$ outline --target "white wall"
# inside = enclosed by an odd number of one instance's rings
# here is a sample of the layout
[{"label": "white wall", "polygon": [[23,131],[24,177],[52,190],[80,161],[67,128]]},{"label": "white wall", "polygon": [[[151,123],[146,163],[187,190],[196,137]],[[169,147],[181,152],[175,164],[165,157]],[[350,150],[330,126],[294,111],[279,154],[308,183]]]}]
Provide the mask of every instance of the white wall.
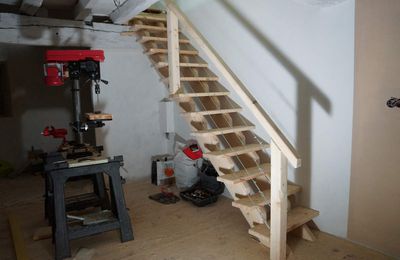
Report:
[{"label": "white wall", "polygon": [[14,164],[16,169],[20,169],[27,160],[27,153],[33,145],[36,149],[42,148],[46,151],[52,151],[56,149],[62,140],[49,137],[40,136],[45,126],[53,125],[57,128],[67,128],[72,116],[70,111],[72,109],[70,89],[67,87],[45,87],[43,80],[43,69],[44,53],[47,48],[16,45],[0,44],[0,61],[7,61],[8,79],[10,87],[11,101],[11,117],[0,117],[0,160],[6,160]]},{"label": "white wall", "polygon": [[143,54],[143,50],[141,46],[135,42],[132,37],[132,49],[105,49],[105,62],[101,64],[102,79],[103,78],[109,81],[109,86],[101,88],[100,100],[98,104],[94,95],[94,103],[95,109],[107,113],[113,114],[113,121],[107,122],[105,127],[96,130],[97,145],[104,145],[106,153],[111,156],[118,155],[123,155],[128,173],[121,171],[122,175],[132,179],[148,178],[150,181],[151,163],[151,155],[162,154],[167,151],[167,140],[160,129],[160,119],[159,103],[166,95],[166,88],[164,84],[159,81],[159,77],[153,68],[147,56]]},{"label": "white wall", "polygon": [[[320,210],[320,216],[315,220],[322,230],[345,238],[347,230],[350,166],[351,153],[354,46],[354,0],[348,0],[341,4],[327,8],[305,5],[291,0],[253,0],[249,1],[229,0],[200,0],[184,1],[180,0],[179,4],[189,18],[264,107],[296,147],[302,158],[303,166],[289,177],[305,188],[301,194],[302,204]],[[255,122],[251,115],[247,112],[245,114]],[[266,136],[263,131],[258,130],[262,136]]]}]

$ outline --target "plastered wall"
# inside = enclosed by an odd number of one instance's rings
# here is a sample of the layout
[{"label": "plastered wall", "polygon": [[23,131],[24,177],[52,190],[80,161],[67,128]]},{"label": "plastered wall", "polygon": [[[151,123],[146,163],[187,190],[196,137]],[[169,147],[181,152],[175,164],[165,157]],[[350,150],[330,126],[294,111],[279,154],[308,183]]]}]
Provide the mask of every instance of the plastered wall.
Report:
[{"label": "plastered wall", "polygon": [[122,175],[130,179],[150,178],[151,167],[150,160],[152,155],[167,153],[167,140],[161,131],[160,124],[160,118],[159,102],[167,96],[166,88],[153,68],[147,56],[143,54],[143,48],[132,39],[132,49],[105,49],[105,62],[101,64],[102,78],[109,80],[109,86],[102,87],[98,103],[96,95],[93,97],[94,101],[95,110],[99,110],[104,112],[113,114],[113,121],[107,122],[105,127],[96,130],[96,139],[98,144],[104,145],[106,154],[110,156],[117,155],[123,155],[125,160],[125,167],[126,171],[121,171]]},{"label": "plastered wall", "polygon": [[6,63],[11,99],[11,115],[8,117],[0,117],[0,159],[11,162],[17,170],[22,168],[27,159],[27,152],[32,146],[36,149],[40,148],[46,151],[51,151],[57,148],[62,141],[47,137],[44,137],[40,135],[46,125],[53,125],[59,128],[68,128],[68,124],[71,120],[71,95],[68,87],[46,87],[43,82],[43,59],[46,48],[17,45],[12,45],[0,44],[0,60],[5,61]]},{"label": "plastered wall", "polygon": [[[351,155],[354,63],[354,0],[349,0],[337,5],[329,7],[310,6],[292,0],[253,0],[249,1],[229,0],[199,0],[185,1],[178,1],[181,8],[229,66],[268,112],[296,147],[302,157],[303,165],[298,171],[292,172],[290,178],[304,187],[300,198],[303,205],[319,210],[321,215],[315,220],[322,230],[342,237],[347,235],[348,204]],[[258,129],[259,134],[268,140],[268,136]],[[252,115],[245,110],[245,115],[252,119]]]},{"label": "plastered wall", "polygon": [[400,2],[396,0],[385,0],[381,1],[365,0],[356,2],[356,50],[354,114],[352,165],[349,220],[349,238],[353,240],[393,256],[400,259],[400,189],[399,156],[398,149],[400,145],[400,109],[386,107],[386,101],[393,96],[400,97],[400,81],[399,77],[400,69],[399,63],[400,57]]}]

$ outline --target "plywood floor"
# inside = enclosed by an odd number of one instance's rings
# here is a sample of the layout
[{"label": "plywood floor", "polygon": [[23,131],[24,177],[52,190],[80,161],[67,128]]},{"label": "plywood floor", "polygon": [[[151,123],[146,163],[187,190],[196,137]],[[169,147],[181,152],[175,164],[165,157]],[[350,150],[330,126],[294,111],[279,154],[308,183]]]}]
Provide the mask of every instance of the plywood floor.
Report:
[{"label": "plywood floor", "polygon": [[[126,198],[134,229],[135,241],[120,244],[118,232],[114,231],[71,242],[72,252],[76,252],[80,247],[96,249],[95,259],[103,260],[132,259],[144,260],[149,259],[171,260],[186,259],[239,259],[268,259],[268,249],[260,245],[247,235],[248,226],[240,212],[231,206],[231,200],[222,197],[216,204],[203,208],[197,208],[188,203],[182,201],[174,205],[162,205],[148,199],[148,195],[158,192],[158,188],[146,182],[130,182],[125,185]],[[24,176],[14,180],[0,179],[0,260],[15,259],[6,215],[10,212],[17,213],[21,221],[27,247],[31,259],[45,260],[53,258],[53,248],[50,239],[35,242],[31,238],[35,228],[46,225],[43,219],[43,179],[38,176]],[[313,243],[300,240],[296,238],[289,238],[289,243],[294,253],[290,259],[385,259],[392,259],[379,253],[318,231],[316,235],[318,240]],[[74,184],[72,189],[80,188]]]}]

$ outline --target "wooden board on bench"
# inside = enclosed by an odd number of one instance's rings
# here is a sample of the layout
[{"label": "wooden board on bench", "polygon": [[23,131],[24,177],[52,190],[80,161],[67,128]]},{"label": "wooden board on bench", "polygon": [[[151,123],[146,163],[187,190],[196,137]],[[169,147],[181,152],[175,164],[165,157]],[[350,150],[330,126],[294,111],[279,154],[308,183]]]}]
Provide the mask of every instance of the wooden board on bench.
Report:
[{"label": "wooden board on bench", "polygon": [[112,120],[112,114],[100,113],[86,113],[86,118],[91,121],[100,120]]}]

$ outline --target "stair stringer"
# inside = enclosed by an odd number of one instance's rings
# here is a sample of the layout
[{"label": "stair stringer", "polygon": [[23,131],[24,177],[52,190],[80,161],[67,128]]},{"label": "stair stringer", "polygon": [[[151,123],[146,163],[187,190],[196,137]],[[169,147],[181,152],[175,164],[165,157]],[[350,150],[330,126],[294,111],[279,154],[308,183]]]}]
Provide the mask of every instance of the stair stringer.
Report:
[{"label": "stair stringer", "polygon": [[[241,212],[250,226],[254,228],[254,224],[263,224],[265,221],[265,209],[260,207],[258,208],[244,209],[240,209]],[[237,184],[225,184],[226,188],[231,196],[234,200],[240,199],[237,195],[245,196],[254,194],[253,190],[247,182],[243,183]],[[219,176],[226,175],[219,168],[225,168],[227,169],[232,168],[236,165],[231,158],[227,157],[220,158],[210,158],[210,161],[216,170]],[[196,139],[198,143],[204,151],[208,150],[205,146],[205,144],[213,143],[215,144],[219,143],[218,137],[214,136],[197,136]],[[189,116],[184,116],[185,120],[191,128],[192,132],[196,129],[190,124],[193,118]],[[197,116],[196,120],[199,121],[199,116]]]}]

